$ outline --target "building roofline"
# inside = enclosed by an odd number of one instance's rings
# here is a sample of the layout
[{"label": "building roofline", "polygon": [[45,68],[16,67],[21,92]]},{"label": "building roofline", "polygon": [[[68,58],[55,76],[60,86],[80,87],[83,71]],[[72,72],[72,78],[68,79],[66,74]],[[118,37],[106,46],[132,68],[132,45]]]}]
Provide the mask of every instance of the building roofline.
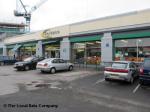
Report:
[{"label": "building roofline", "polygon": [[150,11],[150,8],[145,9],[139,10],[128,12],[118,14],[114,14],[109,16],[100,17],[98,18],[86,20],[78,22],[76,22],[68,25],[76,25],[90,22],[99,21],[100,20],[111,19],[119,17],[131,15],[143,12]]},{"label": "building roofline", "polygon": [[92,30],[80,32],[71,33],[68,35],[72,36],[86,34],[92,34],[97,33],[101,34],[99,33],[113,32],[111,33],[117,32],[126,31],[133,30],[137,30],[150,28],[150,23],[144,23],[146,24],[142,24],[130,25],[117,27],[113,27],[109,28],[101,29]]}]

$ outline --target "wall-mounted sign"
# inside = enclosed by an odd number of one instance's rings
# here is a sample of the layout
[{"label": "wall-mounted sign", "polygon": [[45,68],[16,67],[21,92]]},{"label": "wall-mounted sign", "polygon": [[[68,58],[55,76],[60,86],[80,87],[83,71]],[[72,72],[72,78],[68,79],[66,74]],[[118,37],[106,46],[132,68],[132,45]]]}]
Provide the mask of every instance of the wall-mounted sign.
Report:
[{"label": "wall-mounted sign", "polygon": [[109,47],[109,43],[106,43],[106,47]]},{"label": "wall-mounted sign", "polygon": [[45,30],[41,33],[41,35],[42,37],[47,38],[51,38],[56,37],[54,36],[60,34],[60,31],[55,30],[57,31]]},{"label": "wall-mounted sign", "polygon": [[65,48],[64,47],[63,52],[66,52],[67,49]]}]

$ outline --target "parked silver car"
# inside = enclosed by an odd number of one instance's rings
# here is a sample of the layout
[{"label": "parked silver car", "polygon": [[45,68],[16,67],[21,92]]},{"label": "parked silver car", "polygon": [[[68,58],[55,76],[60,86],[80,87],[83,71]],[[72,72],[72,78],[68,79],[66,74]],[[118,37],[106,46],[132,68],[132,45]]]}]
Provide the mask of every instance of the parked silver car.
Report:
[{"label": "parked silver car", "polygon": [[106,67],[104,72],[105,78],[106,81],[113,80],[123,80],[128,82],[133,83],[135,78],[138,76],[138,70],[136,64],[134,62],[126,61],[116,61],[112,63],[111,67]]},{"label": "parked silver car", "polygon": [[59,70],[67,70],[72,71],[73,69],[73,64],[72,63],[68,63],[68,62],[62,59],[58,58],[49,58],[47,59],[46,59],[42,61],[38,62],[36,68],[40,70],[42,72],[49,72],[54,73]]}]

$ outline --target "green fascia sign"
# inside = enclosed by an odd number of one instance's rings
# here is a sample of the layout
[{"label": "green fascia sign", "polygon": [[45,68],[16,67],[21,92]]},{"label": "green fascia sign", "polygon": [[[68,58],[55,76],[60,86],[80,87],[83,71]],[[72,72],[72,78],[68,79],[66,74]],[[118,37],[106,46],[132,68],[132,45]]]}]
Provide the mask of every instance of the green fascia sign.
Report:
[{"label": "green fascia sign", "polygon": [[82,42],[95,41],[100,41],[102,37],[102,35],[90,35],[92,36],[88,36],[78,37],[74,37],[70,38],[70,42]]},{"label": "green fascia sign", "polygon": [[150,37],[150,31],[137,31],[139,32],[135,32],[121,33],[117,33],[112,35],[113,39],[128,39],[137,38],[146,37]]}]

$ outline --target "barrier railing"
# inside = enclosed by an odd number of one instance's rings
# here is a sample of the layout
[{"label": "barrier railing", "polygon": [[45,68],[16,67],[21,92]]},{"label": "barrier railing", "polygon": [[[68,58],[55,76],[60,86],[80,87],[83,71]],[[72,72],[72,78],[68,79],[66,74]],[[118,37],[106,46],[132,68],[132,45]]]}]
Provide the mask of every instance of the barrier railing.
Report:
[{"label": "barrier railing", "polygon": [[93,64],[87,63],[87,61],[83,59],[78,59],[74,61],[74,66],[79,69],[87,69],[100,70],[100,64],[99,63],[95,63]]}]

